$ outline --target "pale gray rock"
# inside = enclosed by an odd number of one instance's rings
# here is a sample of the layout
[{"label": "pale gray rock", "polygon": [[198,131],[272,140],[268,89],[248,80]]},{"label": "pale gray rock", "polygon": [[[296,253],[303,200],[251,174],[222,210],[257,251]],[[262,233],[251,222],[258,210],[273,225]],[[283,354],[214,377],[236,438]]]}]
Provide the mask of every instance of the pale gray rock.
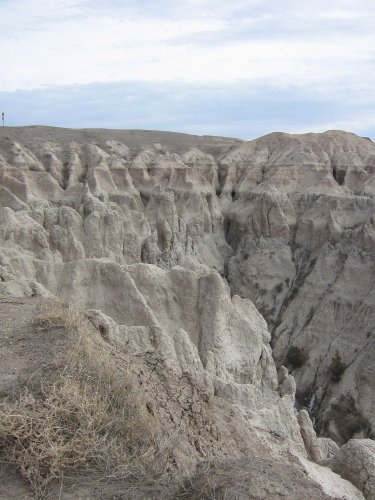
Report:
[{"label": "pale gray rock", "polygon": [[[224,487],[224,491],[236,498],[278,497],[324,499],[332,498],[363,499],[361,493],[351,484],[327,468],[311,463],[301,453],[292,455],[286,445],[289,441],[276,432],[269,432],[254,425],[238,405],[234,405],[217,396],[208,377],[199,379],[199,374],[206,373],[186,332],[179,330],[173,339],[158,326],[140,327],[117,326],[113,320],[98,310],[90,310],[86,313],[92,324],[73,308],[60,305],[51,299],[7,297],[0,298],[0,317],[2,328],[0,339],[0,354],[4,361],[0,366],[0,389],[2,393],[14,395],[31,378],[41,375],[43,383],[47,383],[61,367],[61,360],[71,347],[73,331],[78,324],[85,337],[110,357],[110,369],[115,369],[119,376],[131,381],[132,387],[142,398],[140,404],[145,404],[153,419],[154,441],[160,452],[158,458],[172,474],[182,474],[186,479],[187,490],[196,483],[196,467],[199,463],[198,474],[204,490],[210,492]],[[108,499],[114,496],[133,497],[139,491],[137,498],[159,494],[158,485],[148,478],[125,480],[107,478],[99,492],[97,478],[77,476],[66,482],[56,484],[56,494],[62,498],[97,498]],[[16,476],[8,469],[0,466],[1,494],[6,498],[23,498],[28,492],[27,483],[20,489]],[[176,494],[169,494],[162,482],[161,498],[176,499]],[[210,473],[203,474],[206,467],[210,467]],[[281,400],[289,405],[287,396]]]},{"label": "pale gray rock", "polygon": [[[295,391],[299,408],[307,405],[320,435],[334,438],[340,445],[352,437],[374,436],[375,291],[374,286],[375,218],[375,145],[366,139],[338,131],[301,135],[274,134],[249,142],[232,139],[139,131],[77,131],[39,127],[0,130],[0,292],[22,297],[51,294],[89,310],[89,316],[106,341],[135,356],[157,355],[177,377],[189,376],[232,407],[257,433],[277,436],[278,444],[269,447],[273,455],[281,449],[306,458],[306,452],[315,460],[331,455],[333,444],[315,436],[309,419],[298,422],[294,406]],[[342,360],[337,373],[331,370],[336,350]],[[303,351],[299,361],[290,357],[290,347]],[[319,477],[319,465],[314,465],[312,474]]]},{"label": "pale gray rock", "polygon": [[367,500],[375,500],[375,441],[368,439],[353,439],[341,447],[341,449],[327,463],[330,468],[335,472],[351,482],[361,490]]},{"label": "pale gray rock", "polygon": [[279,387],[278,389],[281,396],[288,395],[294,400],[296,391],[296,384],[294,379],[288,372],[287,367],[281,366],[278,371],[278,381]]},{"label": "pale gray rock", "polygon": [[[52,293],[68,293],[68,286],[57,284],[66,264],[88,259],[104,258],[121,265],[143,262],[167,269],[177,265],[194,270],[206,265],[227,278],[232,293],[251,300],[266,319],[272,335],[273,352],[278,366],[286,363],[290,346],[304,349],[309,356],[303,367],[288,366],[297,382],[297,399],[302,406],[314,400],[312,414],[318,418],[318,430],[342,443],[354,435],[365,437],[370,435],[374,426],[373,405],[374,328],[372,283],[375,242],[374,201],[371,188],[375,146],[371,141],[341,132],[297,136],[274,134],[249,142],[218,138],[202,138],[170,134],[139,132],[67,131],[25,128],[1,131],[1,234],[3,258],[10,264],[6,266],[7,280],[17,284],[18,293],[30,294],[31,281],[36,281]],[[335,403],[342,397],[349,416],[361,413],[361,429],[353,433],[337,414]],[[347,367],[338,383],[331,380],[330,365],[337,350]],[[318,389],[321,397],[313,397]]]},{"label": "pale gray rock", "polygon": [[309,459],[317,463],[321,462],[335,455],[339,450],[338,445],[332,440],[328,438],[318,438],[315,431],[307,410],[303,409],[298,412],[298,420],[301,433]]}]

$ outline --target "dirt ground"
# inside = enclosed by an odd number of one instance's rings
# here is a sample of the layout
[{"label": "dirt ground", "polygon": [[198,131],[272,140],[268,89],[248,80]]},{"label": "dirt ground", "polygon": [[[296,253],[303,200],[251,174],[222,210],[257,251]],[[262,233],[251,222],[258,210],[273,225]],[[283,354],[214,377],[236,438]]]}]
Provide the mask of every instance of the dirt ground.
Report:
[{"label": "dirt ground", "polygon": [[43,372],[51,369],[55,370],[58,363],[57,355],[63,348],[66,334],[63,328],[45,326],[38,320],[54,307],[54,302],[47,302],[37,298],[16,298],[9,296],[0,296],[0,396],[17,394],[17,388],[32,381],[32,377],[38,372]]}]

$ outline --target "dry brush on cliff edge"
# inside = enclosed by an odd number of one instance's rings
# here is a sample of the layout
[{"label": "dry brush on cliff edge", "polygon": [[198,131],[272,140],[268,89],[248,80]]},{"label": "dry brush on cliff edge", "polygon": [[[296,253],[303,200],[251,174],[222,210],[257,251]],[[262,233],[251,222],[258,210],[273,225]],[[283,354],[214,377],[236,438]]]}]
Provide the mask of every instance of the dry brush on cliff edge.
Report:
[{"label": "dry brush on cliff edge", "polygon": [[62,482],[65,476],[80,473],[94,473],[98,476],[115,478],[134,477],[150,474],[156,454],[153,419],[146,409],[142,396],[134,390],[131,376],[124,368],[121,372],[114,362],[111,352],[82,316],[70,308],[56,305],[34,322],[36,328],[64,328],[70,347],[57,375],[50,379],[32,377],[31,387],[26,386],[17,397],[4,398],[0,403],[0,460],[16,467],[31,484],[35,493],[42,495],[47,492],[50,484],[57,481]]}]

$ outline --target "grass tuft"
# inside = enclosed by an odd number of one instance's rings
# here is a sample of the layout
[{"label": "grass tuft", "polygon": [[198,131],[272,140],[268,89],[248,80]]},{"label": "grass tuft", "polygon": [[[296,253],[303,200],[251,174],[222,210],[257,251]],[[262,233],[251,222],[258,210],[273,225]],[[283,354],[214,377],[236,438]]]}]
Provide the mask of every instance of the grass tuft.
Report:
[{"label": "grass tuft", "polygon": [[151,467],[156,455],[154,435],[155,425],[152,417],[147,410],[146,403],[134,386],[134,381],[125,367],[118,363],[111,348],[101,340],[95,329],[91,327],[82,315],[66,307],[56,306],[44,317],[38,318],[34,325],[40,328],[65,327],[70,347],[65,356],[65,362],[57,377],[51,383],[40,381],[40,390],[25,389],[16,400],[7,399],[0,401],[0,461],[16,467],[31,484],[36,495],[43,496],[52,482],[61,481],[67,475],[74,475],[78,472],[95,472],[119,479],[142,473]]}]

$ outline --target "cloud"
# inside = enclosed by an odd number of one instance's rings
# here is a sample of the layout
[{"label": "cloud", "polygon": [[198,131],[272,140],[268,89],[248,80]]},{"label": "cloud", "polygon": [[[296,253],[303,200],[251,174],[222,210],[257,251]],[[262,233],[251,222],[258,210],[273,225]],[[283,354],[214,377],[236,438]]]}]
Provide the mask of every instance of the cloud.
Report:
[{"label": "cloud", "polygon": [[[319,0],[311,6],[290,0],[276,4],[256,1],[188,0],[179,3],[164,0],[159,3],[126,1],[90,2],[74,0],[13,0],[0,3],[0,46],[3,70],[0,79],[0,90],[14,90],[18,88],[34,88],[47,85],[140,80],[144,81],[235,82],[239,80],[257,81],[268,78],[281,85],[315,86],[336,83],[355,84],[365,75],[368,82],[374,85],[375,34],[369,21],[374,19],[375,10],[371,2],[360,0],[356,3],[332,0],[328,8]],[[361,32],[355,31],[361,14]]]},{"label": "cloud", "polygon": [[[353,130],[372,130],[375,105],[374,89],[375,33],[375,2],[371,0],[316,0],[310,3],[291,0],[280,2],[266,2],[259,0],[186,0],[179,2],[168,0],[33,0],[1,0],[0,5],[0,107],[8,106],[12,111],[16,123],[25,123],[25,115],[19,107],[20,100],[30,112],[29,119],[39,123],[69,124],[73,126],[134,126],[177,129],[216,133],[251,134],[257,120],[259,132],[272,129],[305,130],[305,126],[321,128],[324,124],[352,126]],[[127,109],[133,122],[120,115],[111,98],[129,103]],[[155,111],[150,119],[139,97]],[[40,111],[29,99],[38,96]],[[96,105],[103,111],[92,112],[91,106]],[[52,107],[59,114],[54,118],[51,112]],[[203,123],[204,109],[208,119]],[[245,117],[244,108],[250,112]]]}]

